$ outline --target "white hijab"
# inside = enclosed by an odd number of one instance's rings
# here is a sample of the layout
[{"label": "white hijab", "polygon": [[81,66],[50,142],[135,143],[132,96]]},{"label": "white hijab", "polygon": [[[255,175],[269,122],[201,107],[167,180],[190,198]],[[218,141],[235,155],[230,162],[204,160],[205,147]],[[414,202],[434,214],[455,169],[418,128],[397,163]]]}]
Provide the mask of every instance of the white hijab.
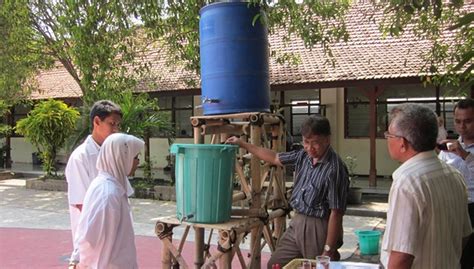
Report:
[{"label": "white hijab", "polygon": [[140,139],[134,136],[121,133],[116,133],[107,137],[101,147],[97,162],[97,168],[99,172],[103,171],[115,178],[124,188],[128,193],[129,182],[127,177],[131,171],[134,157],[144,148],[144,142]]}]

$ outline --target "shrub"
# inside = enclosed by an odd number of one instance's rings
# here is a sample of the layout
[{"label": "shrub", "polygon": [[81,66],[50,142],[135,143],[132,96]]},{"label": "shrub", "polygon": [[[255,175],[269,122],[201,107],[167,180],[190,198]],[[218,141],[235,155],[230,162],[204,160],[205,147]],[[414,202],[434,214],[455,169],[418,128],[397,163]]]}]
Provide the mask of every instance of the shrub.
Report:
[{"label": "shrub", "polygon": [[19,121],[16,126],[16,132],[22,135],[36,147],[41,154],[41,158],[43,162],[43,169],[49,177],[56,170],[55,161],[57,153],[64,145],[66,140],[75,130],[76,122],[79,117],[79,112],[75,109],[67,106],[64,102],[56,100],[47,100],[37,104],[27,117]]}]

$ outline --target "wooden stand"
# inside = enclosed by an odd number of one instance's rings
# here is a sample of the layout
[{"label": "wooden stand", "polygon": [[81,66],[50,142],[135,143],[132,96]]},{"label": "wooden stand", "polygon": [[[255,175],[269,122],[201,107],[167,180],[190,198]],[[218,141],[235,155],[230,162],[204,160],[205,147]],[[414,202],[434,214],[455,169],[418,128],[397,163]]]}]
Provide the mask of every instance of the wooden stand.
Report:
[{"label": "wooden stand", "polygon": [[[156,219],[156,233],[163,242],[162,268],[190,267],[182,258],[181,251],[191,226],[195,229],[195,238],[196,250],[194,268],[205,268],[216,267],[215,262],[219,261],[219,268],[231,268],[231,262],[236,253],[242,268],[260,268],[261,260],[261,250],[266,244],[273,251],[286,226],[285,217],[288,212],[288,208],[283,168],[269,165],[241,149],[236,162],[236,173],[240,181],[241,191],[234,193],[233,198],[234,203],[240,201],[241,208],[232,210],[232,218],[229,222],[218,224],[203,224],[180,222],[174,217],[169,217]],[[194,143],[201,144],[208,140],[212,144],[224,143],[230,136],[236,135],[254,145],[271,149],[277,152],[283,151],[286,141],[284,123],[281,117],[274,114],[254,112],[256,113],[246,113],[190,117],[194,130]],[[209,243],[204,243],[204,229],[218,230],[219,237],[218,252],[212,256],[209,251]],[[250,231],[250,260],[246,263],[241,253],[239,245],[242,240]],[[179,225],[186,225],[185,233],[178,247],[174,246],[172,242],[172,231],[174,227]],[[244,173],[249,166],[250,175]]]}]

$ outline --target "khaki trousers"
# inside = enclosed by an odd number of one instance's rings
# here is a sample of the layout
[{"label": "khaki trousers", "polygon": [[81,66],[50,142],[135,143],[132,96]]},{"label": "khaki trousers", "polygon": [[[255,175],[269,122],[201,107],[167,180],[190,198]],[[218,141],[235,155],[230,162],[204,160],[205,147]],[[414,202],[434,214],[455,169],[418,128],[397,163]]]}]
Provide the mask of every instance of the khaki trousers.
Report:
[{"label": "khaki trousers", "polygon": [[[328,220],[320,218],[312,217],[296,213],[290,223],[288,228],[281,238],[275,251],[272,255],[268,263],[267,267],[271,269],[273,264],[278,264],[282,267],[292,260],[296,258],[315,259],[315,257],[322,254],[326,240],[328,228]],[[341,243],[338,247],[343,244],[341,239]]]}]

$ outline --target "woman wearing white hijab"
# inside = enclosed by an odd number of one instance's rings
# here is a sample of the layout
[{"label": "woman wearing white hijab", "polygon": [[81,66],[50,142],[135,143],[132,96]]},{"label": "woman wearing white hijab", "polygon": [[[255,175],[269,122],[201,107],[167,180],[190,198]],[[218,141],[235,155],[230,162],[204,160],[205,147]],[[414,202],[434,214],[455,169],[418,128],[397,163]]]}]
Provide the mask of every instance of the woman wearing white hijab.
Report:
[{"label": "woman wearing white hijab", "polygon": [[80,262],[77,268],[100,269],[131,269],[138,268],[130,207],[127,194],[128,176],[134,172],[138,164],[138,155],[145,145],[143,141],[131,135],[116,133],[106,138],[100,150],[97,162],[98,175],[92,182],[86,194],[75,240],[78,245],[80,256]]}]

